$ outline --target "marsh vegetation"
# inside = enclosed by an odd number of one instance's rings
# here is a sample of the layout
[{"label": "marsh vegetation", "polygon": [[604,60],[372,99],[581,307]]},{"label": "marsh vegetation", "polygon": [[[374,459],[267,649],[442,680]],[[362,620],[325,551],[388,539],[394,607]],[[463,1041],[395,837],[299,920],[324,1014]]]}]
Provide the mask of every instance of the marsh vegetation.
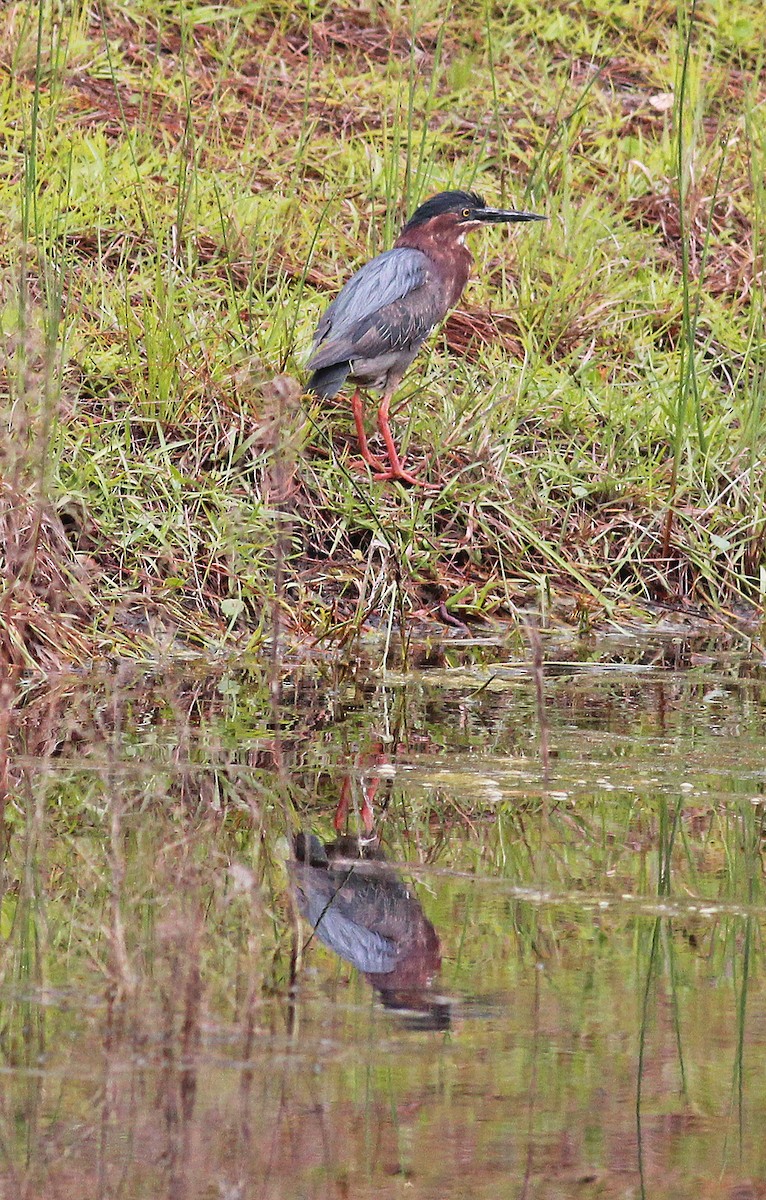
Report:
[{"label": "marsh vegetation", "polygon": [[[0,10],[0,727],[0,1193],[22,1198],[400,1197],[620,1197],[752,1200],[766,1194],[764,1052],[764,590],[764,274],[766,118],[761,4],[595,0],[474,4],[125,0],[9,0]],[[404,382],[394,428],[431,491],[381,485],[352,468],[356,447],[348,404],[320,405],[301,391],[316,316],[355,266],[392,243],[403,218],[426,196],[454,186],[549,216],[521,237],[475,238],[475,281]],[[427,1010],[380,979],[395,956],[393,903],[416,930]],[[344,899],[332,937],[312,933],[330,862]]]},{"label": "marsh vegetation", "polygon": [[[278,589],[285,625],[300,636],[345,637],[373,621],[433,617],[441,607],[460,621],[483,620],[564,595],[576,615],[592,622],[637,603],[758,609],[764,589],[763,366],[764,107],[760,7],[755,4],[558,4],[542,15],[538,5],[399,5],[94,3],[20,0],[2,8],[2,135],[7,153],[0,188],[4,387],[3,545],[10,585],[2,610],[5,652],[21,663],[72,660],[177,639],[205,646],[264,640]],[[405,381],[395,425],[412,459],[438,487],[428,495],[380,484],[348,468],[355,453],[348,405],[320,406],[301,396],[302,368],[317,315],[355,265],[391,244],[404,216],[426,195],[449,186],[478,188],[493,201],[535,206],[550,220],[518,237],[474,238],[478,269],[463,308],[453,314]]]}]

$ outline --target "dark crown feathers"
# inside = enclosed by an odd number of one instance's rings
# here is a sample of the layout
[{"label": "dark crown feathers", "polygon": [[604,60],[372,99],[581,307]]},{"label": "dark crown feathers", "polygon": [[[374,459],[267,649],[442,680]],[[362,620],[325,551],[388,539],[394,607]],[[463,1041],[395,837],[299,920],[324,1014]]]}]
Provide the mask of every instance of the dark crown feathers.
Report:
[{"label": "dark crown feathers", "polygon": [[432,197],[417,208],[404,227],[408,229],[424,223],[443,213],[460,211],[465,208],[486,208],[486,201],[477,193],[456,190],[442,192]]}]

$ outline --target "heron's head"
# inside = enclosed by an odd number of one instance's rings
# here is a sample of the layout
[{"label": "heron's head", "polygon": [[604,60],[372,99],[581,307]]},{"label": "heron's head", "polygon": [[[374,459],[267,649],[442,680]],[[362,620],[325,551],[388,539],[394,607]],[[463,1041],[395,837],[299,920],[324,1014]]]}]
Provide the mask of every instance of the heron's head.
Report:
[{"label": "heron's head", "polygon": [[410,236],[419,232],[447,236],[451,235],[462,242],[467,233],[485,224],[546,220],[544,216],[529,212],[488,207],[484,199],[478,193],[461,191],[446,191],[436,195],[418,207],[402,231]]}]

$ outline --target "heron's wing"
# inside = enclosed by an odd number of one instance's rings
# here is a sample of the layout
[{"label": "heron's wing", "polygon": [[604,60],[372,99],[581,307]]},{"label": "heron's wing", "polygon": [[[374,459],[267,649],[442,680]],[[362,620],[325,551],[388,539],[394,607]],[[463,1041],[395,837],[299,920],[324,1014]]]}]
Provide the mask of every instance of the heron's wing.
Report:
[{"label": "heron's wing", "polygon": [[408,294],[426,281],[431,264],[426,255],[416,249],[398,248],[379,254],[355,273],[328,307],[320,320],[314,340],[317,347],[330,336],[335,340],[346,336],[360,320]]},{"label": "heron's wing", "polygon": [[308,364],[309,369],[316,370],[346,359],[369,357],[418,344],[444,315],[441,299],[441,287],[433,290],[426,286],[433,277],[433,265],[427,256],[418,250],[402,247],[381,254],[362,267],[346,284],[320,320],[314,340],[316,349]]},{"label": "heron's wing", "polygon": [[351,872],[341,879],[324,869],[307,866],[293,862],[290,867],[299,909],[313,927],[321,941],[360,970],[373,973],[387,973],[394,969],[399,954],[397,938],[379,932],[375,926],[379,910],[386,907],[386,895],[377,896],[374,887],[370,896],[367,881]]},{"label": "heron's wing", "polygon": [[337,911],[331,906],[313,922],[315,931],[320,940],[359,970],[376,974],[387,973],[393,970],[398,957],[397,944],[392,940]]}]

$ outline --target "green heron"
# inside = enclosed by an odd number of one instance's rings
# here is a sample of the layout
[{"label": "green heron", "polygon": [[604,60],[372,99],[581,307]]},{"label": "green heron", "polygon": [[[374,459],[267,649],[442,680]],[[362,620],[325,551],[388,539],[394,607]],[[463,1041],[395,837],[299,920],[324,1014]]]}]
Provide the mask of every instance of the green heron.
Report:
[{"label": "green heron", "polygon": [[[312,372],[307,388],[321,400],[334,398],[349,378],[355,387],[351,403],[362,459],[376,471],[375,479],[419,483],[415,476],[406,471],[396,449],[389,424],[389,410],[394,392],[425,339],[458,301],[468,280],[473,258],[465,243],[466,235],[484,224],[544,220],[542,216],[529,212],[489,208],[482,197],[473,192],[449,191],[436,195],[418,207],[399,235],[394,248],[375,257],[352,276],[321,317],[314,338],[314,351],[307,365]],[[378,413],[378,424],[386,449],[389,467],[370,452],[365,434],[360,387],[383,392]]]},{"label": "green heron", "polygon": [[376,840],[345,836],[325,845],[314,835],[301,832],[296,836],[289,871],[300,911],[321,941],[364,974],[380,996],[385,1007],[411,1015],[412,1022],[422,1028],[449,1028],[449,1003],[435,992],[441,961],[439,937],[419,903],[384,856]]}]

